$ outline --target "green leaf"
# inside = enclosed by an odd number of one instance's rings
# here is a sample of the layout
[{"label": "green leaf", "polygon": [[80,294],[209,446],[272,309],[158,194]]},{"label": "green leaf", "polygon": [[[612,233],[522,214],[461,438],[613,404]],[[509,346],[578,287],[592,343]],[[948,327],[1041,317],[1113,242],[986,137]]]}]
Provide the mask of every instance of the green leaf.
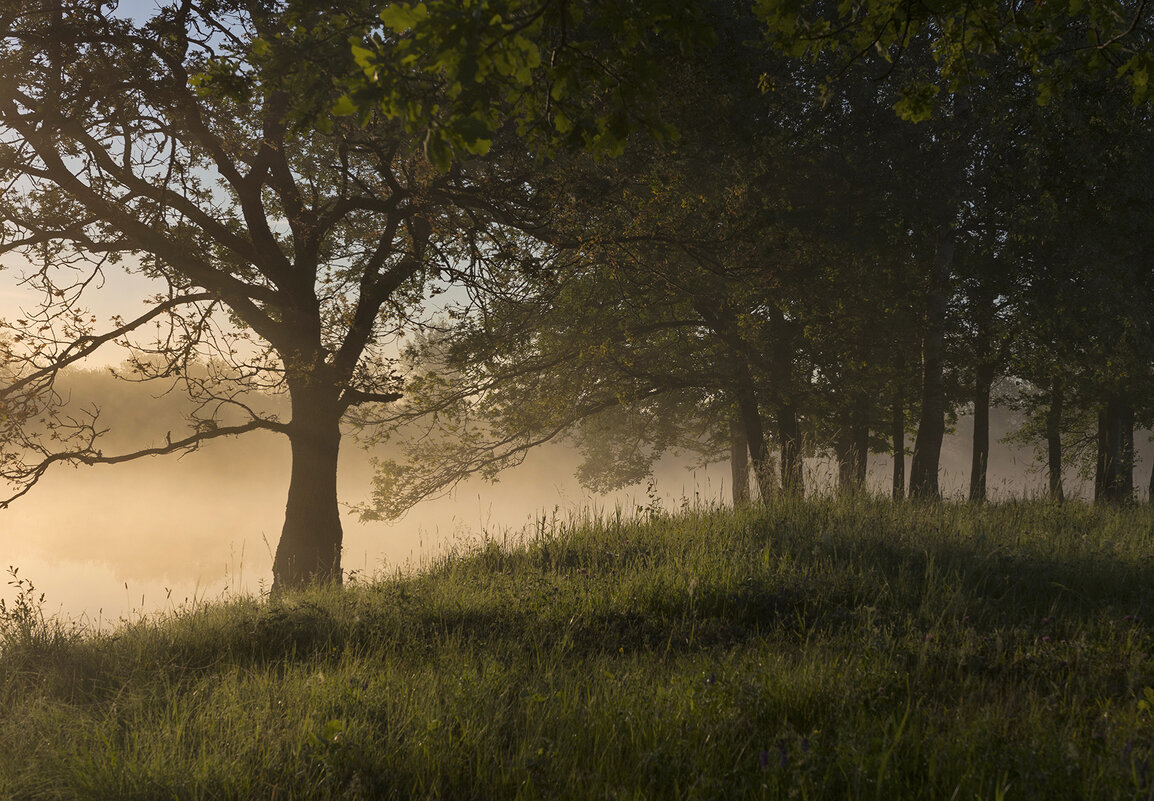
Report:
[{"label": "green leaf", "polygon": [[351,51],[356,62],[366,73],[375,70],[375,51],[355,43],[351,45]]},{"label": "green leaf", "polygon": [[1048,106],[1053,97],[1054,89],[1053,83],[1048,80],[1038,82],[1037,89],[1037,96],[1036,101],[1038,106],[1043,107]]},{"label": "green leaf", "polygon": [[445,171],[450,167],[452,159],[450,147],[440,132],[429,129],[424,144],[424,151],[426,156],[432,164],[440,170]]},{"label": "green leaf", "polygon": [[415,7],[399,3],[391,3],[381,10],[379,16],[383,24],[397,33],[402,33],[413,28],[419,22],[427,17],[428,13],[425,3],[419,3]]},{"label": "green leaf", "polygon": [[347,94],[338,99],[332,108],[332,113],[337,116],[350,116],[358,113],[359,109],[358,105]]},{"label": "green leaf", "polygon": [[471,143],[484,139],[491,139],[492,133],[491,127],[484,121],[475,117],[464,117],[454,122],[453,128],[455,133],[467,144]]},{"label": "green leaf", "polygon": [[922,122],[931,118],[937,106],[937,97],[940,91],[940,87],[934,84],[924,83],[915,83],[902,88],[901,97],[894,105],[894,109],[902,118],[912,122]]}]

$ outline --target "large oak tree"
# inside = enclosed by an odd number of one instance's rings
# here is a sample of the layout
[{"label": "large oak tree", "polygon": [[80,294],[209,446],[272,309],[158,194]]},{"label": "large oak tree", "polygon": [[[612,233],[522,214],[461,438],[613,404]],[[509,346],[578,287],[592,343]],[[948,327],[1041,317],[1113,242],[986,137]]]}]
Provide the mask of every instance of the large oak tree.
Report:
[{"label": "large oak tree", "polygon": [[[358,406],[395,401],[401,391],[388,346],[430,286],[463,277],[470,249],[484,248],[505,226],[534,227],[538,218],[524,202],[520,144],[493,144],[486,159],[468,154],[434,168],[403,123],[369,113],[357,119],[331,114],[343,91],[334,77],[356,72],[347,37],[360,29],[343,13],[286,16],[276,4],[186,0],[163,7],[145,24],[116,18],[105,3],[13,0],[0,3],[0,253],[27,258],[26,279],[44,292],[40,310],[7,323],[0,394],[0,468],[10,487],[5,503],[27,492],[53,463],[99,464],[195,448],[207,440],[263,429],[288,436],[293,463],[285,519],[274,562],[274,590],[340,578],[341,525],[335,484],[343,421]],[[130,378],[178,383],[200,404],[189,429],[125,453],[104,453],[98,409],[77,409],[52,389],[60,371],[114,342],[131,349]],[[160,288],[143,312],[126,313],[103,331],[83,309],[109,268],[148,275]],[[292,407],[288,420],[266,411],[253,398],[253,390],[286,392]]]}]

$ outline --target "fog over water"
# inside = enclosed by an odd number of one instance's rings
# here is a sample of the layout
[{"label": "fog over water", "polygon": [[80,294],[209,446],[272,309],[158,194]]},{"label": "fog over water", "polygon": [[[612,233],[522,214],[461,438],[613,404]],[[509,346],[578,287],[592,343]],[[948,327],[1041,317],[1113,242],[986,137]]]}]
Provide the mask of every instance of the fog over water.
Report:
[{"label": "fog over water", "polygon": [[[254,593],[270,585],[272,556],[280,531],[289,476],[289,448],[283,437],[259,434],[212,445],[182,458],[158,457],[127,465],[55,470],[35,490],[0,513],[0,542],[5,566],[12,563],[46,595],[46,609],[93,622],[170,608],[192,599],[214,599],[226,591]],[[478,480],[463,483],[448,497],[420,505],[399,521],[362,523],[353,514],[345,514],[344,568],[368,575],[417,566],[447,547],[481,537],[512,538],[542,518],[565,520],[587,508],[613,511],[618,502],[627,514],[651,502],[643,486],[609,497],[593,497],[572,478],[575,461],[563,448],[544,448],[492,485]],[[691,472],[677,465],[663,465],[656,483],[664,505],[670,509],[699,491],[715,497],[728,490],[726,465]],[[343,453],[340,488],[345,503],[368,497],[370,470],[365,453],[350,441]],[[11,599],[14,589],[5,586],[2,596]]]},{"label": "fog over water", "polygon": [[[228,593],[256,593],[270,585],[272,555],[280,530],[289,475],[288,440],[275,434],[257,433],[233,440],[216,441],[185,457],[155,457],[127,465],[54,469],[31,493],[0,513],[0,567],[14,565],[46,595],[45,609],[100,626]],[[610,496],[596,496],[582,489],[573,477],[577,457],[563,446],[548,446],[530,454],[525,463],[491,484],[479,480],[463,483],[447,498],[423,503],[398,522],[360,523],[353,514],[345,514],[344,568],[369,576],[417,566],[447,548],[485,536],[512,539],[542,518],[568,520],[588,509],[613,514],[618,505],[627,515],[652,502],[647,487],[641,484]],[[659,464],[654,492],[666,509],[727,499],[730,491],[727,463],[690,469],[673,458]],[[995,413],[989,484],[994,499],[1043,494],[1046,476],[1033,465],[1031,449],[1014,449],[997,442],[1013,422],[1010,414]],[[963,415],[943,450],[942,483],[946,497],[960,497],[966,490],[969,465],[969,419]],[[343,448],[341,501],[356,502],[368,497],[370,469],[366,453],[350,439]],[[828,461],[808,460],[807,486],[812,489],[830,488],[836,471]],[[886,492],[892,464],[887,456],[871,454],[869,484],[874,491]],[[1139,488],[1147,486],[1150,460],[1146,434],[1135,437],[1144,455],[1134,475]],[[1086,485],[1072,474],[1067,477],[1068,494],[1086,493]],[[164,425],[163,413],[146,421],[136,417],[136,428]],[[4,586],[0,596],[11,600],[15,588]],[[122,420],[137,416],[121,408]]]}]

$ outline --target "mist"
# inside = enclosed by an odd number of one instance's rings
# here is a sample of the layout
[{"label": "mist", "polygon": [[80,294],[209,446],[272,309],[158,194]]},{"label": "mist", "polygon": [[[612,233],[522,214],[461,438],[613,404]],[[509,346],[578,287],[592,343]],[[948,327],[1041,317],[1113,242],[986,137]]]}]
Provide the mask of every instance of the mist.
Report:
[{"label": "mist", "polygon": [[[236,593],[257,593],[271,586],[272,553],[280,534],[289,475],[289,448],[283,437],[259,434],[217,444],[183,457],[156,457],[128,465],[58,470],[0,515],[5,566],[14,565],[46,595],[46,609],[91,623],[118,620]],[[422,503],[398,521],[363,523],[346,511],[343,567],[364,577],[418,567],[445,549],[485,538],[514,538],[540,521],[566,520],[587,510],[614,512],[619,505],[626,515],[652,503],[647,486],[633,487],[611,496],[595,496],[583,490],[573,477],[578,457],[563,447],[543,447],[494,483],[465,481],[446,497]],[[694,470],[663,462],[653,488],[664,507],[717,500],[727,491],[727,465]],[[351,503],[368,497],[371,471],[366,452],[349,442],[341,458],[340,487],[342,502]],[[6,586],[3,597],[12,598],[14,589]]]},{"label": "mist", "polygon": [[[95,626],[235,594],[259,593],[271,587],[273,556],[282,527],[290,470],[290,448],[286,437],[270,432],[254,432],[237,438],[215,440],[188,454],[150,457],[120,465],[87,467],[55,466],[29,493],[0,512],[0,568],[14,566],[44,594],[46,610]],[[657,498],[669,509],[682,502],[712,502],[729,492],[727,464],[689,470],[673,459],[659,465],[654,490],[642,485],[600,497],[582,489],[574,477],[578,455],[564,446],[547,446],[530,453],[523,464],[502,474],[496,484],[478,480],[462,482],[448,496],[424,502],[397,521],[363,523],[348,509],[343,510],[343,568],[365,577],[419,567],[444,550],[488,537],[509,539],[532,529],[544,517],[548,523],[591,511],[632,512]],[[161,444],[183,430],[189,402],[176,391],[164,394],[162,386],[113,380],[106,371],[80,370],[62,376],[61,387],[77,407],[99,407],[101,425],[110,429],[100,444],[108,454]],[[342,504],[354,504],[369,499],[372,471],[369,453],[347,436],[340,455],[339,490]],[[11,602],[17,589],[6,584],[0,596]],[[274,409],[283,399],[265,397],[256,399]]]},{"label": "mist", "polygon": [[[125,465],[53,469],[30,493],[0,512],[1,567],[14,566],[45,595],[45,610],[96,627],[234,594],[256,594],[271,587],[272,554],[280,535],[290,468],[287,438],[259,431],[237,439],[219,440],[184,456],[152,457]],[[651,483],[638,484],[608,496],[584,491],[574,477],[580,455],[559,443],[530,452],[523,464],[502,474],[495,484],[476,479],[461,483],[446,497],[421,503],[399,521],[364,523],[345,510],[343,567],[365,578],[419,567],[445,550],[487,538],[511,540],[545,525],[587,514],[633,514],[658,502],[665,509],[728,502],[731,492],[728,463],[695,466],[673,456],[659,461]],[[176,393],[154,397],[155,388],[112,381],[104,373],[78,372],[68,382],[78,402],[95,401],[111,430],[107,438],[109,449],[159,442],[182,425],[185,403]],[[1029,447],[1010,447],[999,441],[1018,424],[1012,412],[994,409],[988,482],[992,501],[1045,495],[1045,476]],[[971,420],[963,414],[942,450],[941,483],[947,501],[964,498],[969,476]],[[367,499],[371,485],[370,455],[348,437],[343,447],[339,474],[341,502],[351,504]],[[806,487],[809,494],[833,491],[837,468],[831,459],[810,458],[806,464]],[[870,455],[868,485],[871,492],[888,495],[892,461],[888,455]],[[1136,485],[1146,488],[1153,455],[1147,437],[1139,434]],[[1090,486],[1072,472],[1066,476],[1067,496],[1089,498]],[[5,585],[0,596],[11,602],[16,588]]]}]

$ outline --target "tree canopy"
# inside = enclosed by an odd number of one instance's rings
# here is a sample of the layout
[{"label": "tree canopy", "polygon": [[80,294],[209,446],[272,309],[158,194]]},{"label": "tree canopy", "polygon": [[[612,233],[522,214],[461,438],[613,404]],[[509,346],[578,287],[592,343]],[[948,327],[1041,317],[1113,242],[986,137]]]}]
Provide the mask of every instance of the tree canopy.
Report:
[{"label": "tree canopy", "polygon": [[[43,304],[31,319],[11,320],[5,348],[3,471],[18,498],[54,463],[108,463],[197,447],[207,440],[263,428],[289,436],[294,468],[274,573],[278,588],[339,577],[341,531],[335,485],[341,422],[354,407],[400,398],[389,342],[402,333],[428,289],[467,276],[460,254],[499,246],[505,230],[530,230],[541,223],[538,208],[525,201],[524,152],[514,139],[479,157],[435,168],[402,123],[373,114],[358,122],[329,110],[342,96],[332,77],[347,74],[354,59],[332,18],[314,28],[291,28],[274,7],[216,1],[165,6],[143,24],[112,17],[101,3],[9,3],[0,8],[0,73],[0,181],[0,245],[4,253],[25,255],[30,265],[26,280],[43,292]],[[123,344],[133,352],[130,379],[177,383],[200,403],[187,431],[127,453],[104,453],[97,410],[71,407],[52,388],[59,371],[111,343]],[[108,268],[138,271],[162,287],[143,313],[128,313],[101,331],[82,305]],[[292,416],[285,421],[254,403],[252,390],[287,392]]]},{"label": "tree canopy", "polygon": [[[909,493],[936,498],[941,437],[959,409],[975,412],[971,499],[984,499],[989,410],[999,381],[1010,382],[1046,440],[1052,493],[1060,495],[1063,436],[1090,420],[1099,497],[1131,496],[1135,426],[1151,423],[1150,204],[1149,9],[1108,0],[1023,4],[976,0],[937,7],[886,0],[861,4],[599,2],[574,5],[563,0],[428,0],[420,3],[179,1],[139,23],[115,16],[105,2],[0,2],[0,253],[23,257],[25,281],[43,294],[39,310],[6,322],[0,342],[0,472],[14,501],[57,463],[111,463],[194,448],[211,439],[265,429],[289,437],[294,464],[274,571],[277,588],[340,578],[341,527],[335,475],[344,425],[427,422],[409,465],[385,465],[370,514],[393,513],[474,471],[492,475],[536,444],[574,431],[589,457],[582,477],[599,488],[642,476],[666,449],[683,449],[709,460],[748,455],[760,494],[803,491],[803,458],[831,453],[846,491],[860,489],[868,453],[888,449],[895,458],[893,496],[905,495],[906,434],[914,432]],[[188,429],[122,452],[104,452],[99,410],[70,403],[54,387],[60,371],[113,344],[130,349],[129,379],[180,387],[198,403]],[[157,282],[147,306],[101,327],[84,305],[109,269],[134,271]],[[269,392],[288,395],[289,417],[261,399]]]}]

